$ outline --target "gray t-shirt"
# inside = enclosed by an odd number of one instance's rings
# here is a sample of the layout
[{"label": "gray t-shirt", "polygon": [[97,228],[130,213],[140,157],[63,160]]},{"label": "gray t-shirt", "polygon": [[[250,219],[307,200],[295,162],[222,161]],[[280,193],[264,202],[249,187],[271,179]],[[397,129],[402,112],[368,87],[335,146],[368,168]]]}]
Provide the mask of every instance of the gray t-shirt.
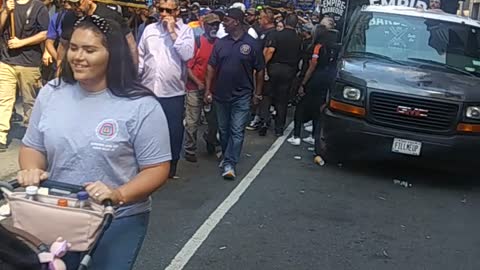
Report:
[{"label": "gray t-shirt", "polygon": [[[61,87],[55,88],[56,82],[52,81],[41,89],[34,106],[28,129],[22,143],[47,155],[49,179],[78,185],[99,180],[112,187],[118,187],[132,180],[139,172],[141,167],[157,164],[171,160],[171,154],[167,121],[164,113],[159,102],[152,97],[146,97],[133,100],[114,96],[109,90],[97,93],[90,93],[81,88],[78,84],[72,85],[62,82]],[[150,199],[136,204],[122,206],[117,212],[117,217],[128,216],[149,211],[151,207]]]}]

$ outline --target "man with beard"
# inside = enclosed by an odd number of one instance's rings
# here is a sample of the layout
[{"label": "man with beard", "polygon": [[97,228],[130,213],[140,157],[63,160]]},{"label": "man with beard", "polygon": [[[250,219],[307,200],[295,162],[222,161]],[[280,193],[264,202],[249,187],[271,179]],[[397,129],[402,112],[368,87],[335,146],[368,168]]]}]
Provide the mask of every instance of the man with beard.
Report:
[{"label": "man with beard", "polygon": [[[228,10],[223,22],[228,36],[217,41],[209,61],[206,85],[205,102],[209,104],[214,100],[214,105],[217,111],[217,116],[223,159],[220,165],[223,178],[227,180],[234,180],[236,176],[235,171],[235,166],[239,162],[241,150],[243,145],[245,128],[250,114],[252,95],[255,105],[262,97],[264,70],[264,61],[262,52],[257,41],[246,33],[244,18],[244,13],[239,9],[233,8]],[[256,75],[254,84],[254,70]],[[215,87],[212,86],[215,79]]]},{"label": "man with beard", "polygon": [[64,17],[62,24],[62,30],[61,37],[62,41],[59,46],[57,53],[58,57],[57,62],[57,66],[60,66],[64,54],[64,50],[73,32],[75,23],[79,17],[86,16],[97,15],[105,19],[115,21],[120,25],[123,33],[128,43],[135,66],[138,64],[138,56],[137,45],[133,34],[127,24],[127,23],[120,14],[102,3],[96,3],[92,0],[67,0],[68,4],[72,7],[72,11],[67,12]]},{"label": "man with beard", "polygon": [[[196,152],[197,148],[197,134],[201,119],[202,109],[204,106],[203,98],[204,98],[208,61],[212,53],[216,39],[216,35],[221,21],[219,17],[214,13],[210,13],[203,18],[203,23],[204,33],[196,43],[194,57],[187,63],[188,71],[188,80],[186,85],[187,91],[186,100],[185,127],[186,131],[185,148],[185,159],[190,162],[197,162]],[[209,127],[205,137],[207,145],[207,150],[211,155],[215,151],[217,127],[214,110],[205,111]]]}]

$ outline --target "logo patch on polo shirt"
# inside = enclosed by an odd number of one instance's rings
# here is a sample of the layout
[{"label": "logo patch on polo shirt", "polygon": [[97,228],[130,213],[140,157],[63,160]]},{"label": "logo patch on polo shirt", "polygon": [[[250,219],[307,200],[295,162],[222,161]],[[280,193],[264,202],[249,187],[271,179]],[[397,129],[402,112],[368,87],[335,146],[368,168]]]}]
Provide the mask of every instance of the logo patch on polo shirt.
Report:
[{"label": "logo patch on polo shirt", "polygon": [[250,45],[246,44],[242,45],[240,48],[240,52],[245,55],[247,55],[251,52],[251,48]]}]

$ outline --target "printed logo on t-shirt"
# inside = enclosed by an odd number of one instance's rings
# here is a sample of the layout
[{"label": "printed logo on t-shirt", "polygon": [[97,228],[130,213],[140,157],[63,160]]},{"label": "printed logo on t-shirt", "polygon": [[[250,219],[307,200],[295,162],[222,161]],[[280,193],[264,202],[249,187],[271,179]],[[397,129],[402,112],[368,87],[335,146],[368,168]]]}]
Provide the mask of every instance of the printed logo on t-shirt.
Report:
[{"label": "printed logo on t-shirt", "polygon": [[240,52],[245,55],[248,55],[250,53],[251,49],[250,45],[246,44],[242,45],[240,48]]},{"label": "printed logo on t-shirt", "polygon": [[105,119],[97,125],[96,132],[97,137],[101,140],[111,140],[115,138],[117,136],[118,132],[118,124],[116,120],[112,119]]}]

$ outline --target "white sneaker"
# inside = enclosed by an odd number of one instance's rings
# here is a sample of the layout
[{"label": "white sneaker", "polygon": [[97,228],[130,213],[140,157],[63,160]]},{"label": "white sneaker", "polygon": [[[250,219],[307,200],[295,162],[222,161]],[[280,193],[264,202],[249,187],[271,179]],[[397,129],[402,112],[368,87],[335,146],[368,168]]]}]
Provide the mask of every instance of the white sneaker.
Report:
[{"label": "white sneaker", "polygon": [[307,126],[306,126],[304,130],[311,133],[313,132],[313,126],[311,125]]},{"label": "white sneaker", "polygon": [[249,124],[246,128],[248,130],[253,131],[258,130],[259,127],[261,123],[261,119],[260,117],[256,115],[254,118]]},{"label": "white sneaker", "polygon": [[303,141],[306,143],[313,145],[315,144],[315,139],[311,136],[305,138],[303,138]]},{"label": "white sneaker", "polygon": [[292,136],[291,138],[287,139],[287,143],[288,142],[293,145],[295,146],[299,146],[301,143],[301,139],[298,137],[296,137]]}]

